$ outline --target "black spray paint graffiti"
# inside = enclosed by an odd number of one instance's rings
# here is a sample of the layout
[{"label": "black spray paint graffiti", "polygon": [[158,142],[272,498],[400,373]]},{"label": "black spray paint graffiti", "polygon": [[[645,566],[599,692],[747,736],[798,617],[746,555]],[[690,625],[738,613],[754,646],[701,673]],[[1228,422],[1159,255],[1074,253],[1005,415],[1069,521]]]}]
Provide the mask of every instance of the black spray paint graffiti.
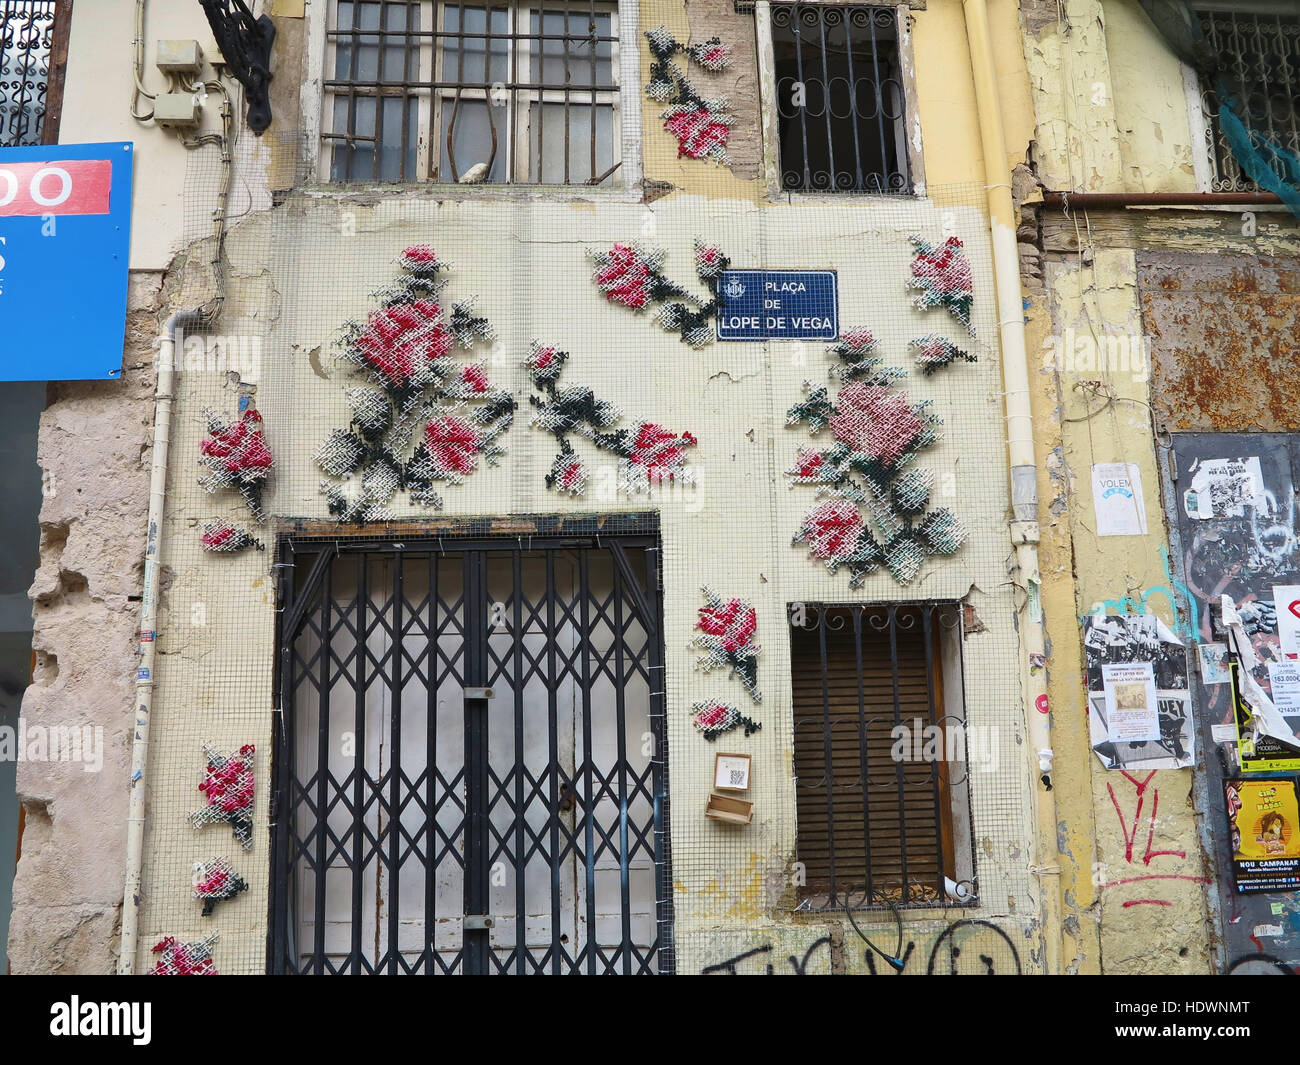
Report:
[{"label": "black spray paint graffiti", "polygon": [[1269,954],[1257,953],[1240,956],[1232,961],[1225,971],[1223,975],[1295,975],[1295,971],[1283,961]]},{"label": "black spray paint graffiti", "polygon": [[[719,974],[739,975],[736,965],[756,956],[770,954],[773,948],[769,943],[735,956],[719,963],[701,969],[701,975]],[[824,936],[813,943],[808,949],[801,960],[792,954],[786,959],[792,970],[793,975],[807,975],[807,967],[811,957],[820,947],[830,945],[832,937]],[[766,966],[766,975],[775,975],[775,967],[769,962]]]},{"label": "black spray paint graffiti", "polygon": [[[965,952],[969,966],[971,953],[978,960],[978,975],[997,975],[994,958],[997,950],[989,944],[982,944],[973,936],[960,945],[956,933],[960,928],[983,929],[992,933],[1004,943],[1013,965],[1012,975],[1020,975],[1022,971],[1018,954],[1012,941],[1004,930],[986,921],[978,920],[962,920],[950,925],[938,938],[932,948],[926,975],[936,975],[936,966],[946,949],[948,968],[944,975],[963,975],[959,968],[959,960]],[[983,945],[987,953],[978,949]]]},{"label": "black spray paint graffiti", "polygon": [[[1022,969],[1017,950],[1006,932],[989,921],[966,919],[950,924],[936,939],[931,949],[926,970],[926,975],[1021,975]],[[902,948],[901,923],[899,940],[892,954],[881,949],[864,934],[850,914],[850,922],[868,948],[863,955],[870,974],[878,974],[874,955],[878,954],[896,974],[903,974],[915,949],[915,941],[910,941]],[[701,974],[741,975],[738,967],[748,960],[770,955],[773,947],[768,943],[703,968]],[[787,957],[792,975],[806,975],[811,958],[819,948],[831,945],[831,936],[822,936],[810,946],[801,960],[794,954]],[[777,975],[776,967],[770,961],[765,965],[766,975]]]}]

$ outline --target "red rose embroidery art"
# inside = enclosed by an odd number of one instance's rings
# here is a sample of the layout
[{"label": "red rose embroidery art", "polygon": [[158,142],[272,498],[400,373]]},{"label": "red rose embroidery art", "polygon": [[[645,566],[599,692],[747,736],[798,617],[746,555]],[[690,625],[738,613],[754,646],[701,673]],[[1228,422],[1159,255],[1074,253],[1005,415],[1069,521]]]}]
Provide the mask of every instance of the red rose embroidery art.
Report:
[{"label": "red rose embroidery art", "polygon": [[671,105],[661,113],[665,127],[678,142],[678,157],[697,159],[711,158],[723,165],[729,163],[725,148],[735,120],[727,111],[728,104],[725,97],[708,98],[701,95],[673,59],[677,54],[683,54],[706,71],[716,73],[730,65],[730,50],[715,37],[699,45],[688,47],[677,41],[665,27],[661,26],[646,33],[653,59],[645,92],[650,99]]},{"label": "red rose embroidery art", "polygon": [[919,309],[942,307],[974,334],[971,318],[974,297],[972,273],[960,239],[953,235],[936,247],[921,237],[914,235],[910,238],[915,249],[908,286],[920,290],[914,301]]},{"label": "red rose embroidery art", "polygon": [[638,244],[615,244],[607,251],[592,253],[596,267],[592,280],[609,302],[641,312],[652,304],[660,305],[655,320],[666,330],[679,333],[684,343],[697,347],[713,340],[713,320],[719,307],[718,288],[721,273],[730,266],[730,260],[719,248],[696,241],[694,263],[697,276],[710,295],[705,301],[669,279],[663,272],[665,251]]},{"label": "red rose embroidery art", "polygon": [[742,727],[746,737],[761,729],[761,724],[742,714],[736,707],[713,700],[693,703],[692,723],[705,739],[711,742],[724,733]]},{"label": "red rose embroidery art", "polygon": [[624,415],[616,406],[597,398],[592,390],[581,386],[562,388],[558,386],[561,369],[569,358],[568,354],[534,340],[525,363],[536,391],[529,399],[534,411],[532,425],[555,436],[560,448],[546,477],[547,488],[580,497],[588,486],[588,469],[574,447],[575,439],[587,440],[595,449],[619,456],[617,489],[629,494],[650,492],[668,482],[678,485],[694,484],[694,471],[686,462],[689,450],[697,445],[697,438],[689,431],[678,434],[650,422],[640,422],[635,429],[616,427]]},{"label": "red rose embroidery art", "polygon": [[692,645],[703,653],[696,666],[706,673],[719,668],[729,668],[731,677],[739,679],[755,703],[762,702],[757,686],[757,658],[762,649],[754,640],[757,629],[757,612],[751,604],[739,598],[723,599],[705,587],[702,591],[707,604],[700,608],[696,627],[698,634],[692,639]]},{"label": "red rose embroidery art", "polygon": [[504,450],[497,441],[512,425],[516,402],[509,391],[493,385],[483,364],[460,364],[454,355],[495,339],[488,320],[473,313],[473,298],[454,303],[448,317],[441,296],[448,266],[428,244],[406,247],[398,257],[404,274],[379,296],[382,305],[361,322],[346,323],[339,346],[339,357],[355,365],[366,381],[345,391],[352,418],[347,428],[334,430],[320,445],[314,458],[322,471],[337,483],[321,482],[330,512],[342,522],[389,520],[396,517],[389,505],[399,492],[406,491],[411,504],[441,508],[443,500],[434,487],[440,482],[457,484],[479,468],[479,458],[494,466]]},{"label": "red rose embroidery art", "polygon": [[263,432],[263,422],[260,413],[250,405],[234,424],[223,424],[214,411],[207,410],[208,430],[206,438],[200,442],[200,461],[212,471],[199,483],[210,492],[229,487],[237,488],[258,523],[265,520],[262,502],[263,489],[273,467],[273,457]]},{"label": "red rose embroidery art", "polygon": [[157,956],[153,966],[147,975],[183,976],[202,975],[218,975],[212,956],[212,946],[219,940],[219,935],[214,933],[199,941],[184,943],[171,936],[165,937],[154,946],[150,952]]},{"label": "red rose embroidery art", "polygon": [[851,587],[859,587],[869,573],[883,565],[901,585],[912,582],[927,556],[955,554],[966,537],[965,529],[948,508],[929,509],[933,472],[909,468],[920,452],[937,442],[940,419],[930,411],[928,402],[913,403],[893,386],[905,372],[883,366],[874,351],[875,339],[868,329],[847,330],[838,344],[827,350],[840,361],[832,374],[843,383],[833,400],[827,388],[806,384],[807,397],[787,412],[788,426],[806,425],[814,436],[828,428],[835,443],[823,449],[801,448],[787,474],[793,484],[814,486],[826,499],[806,514],[794,539],[833,573],[842,567],[849,569]]},{"label": "red rose embroidery art", "polygon": [[246,744],[236,752],[228,755],[209,745],[204,745],[207,762],[205,777],[198,787],[207,800],[205,807],[188,815],[190,822],[196,829],[206,824],[227,823],[231,825],[235,837],[245,850],[252,848],[252,822],[254,795],[254,761],[255,747]]}]

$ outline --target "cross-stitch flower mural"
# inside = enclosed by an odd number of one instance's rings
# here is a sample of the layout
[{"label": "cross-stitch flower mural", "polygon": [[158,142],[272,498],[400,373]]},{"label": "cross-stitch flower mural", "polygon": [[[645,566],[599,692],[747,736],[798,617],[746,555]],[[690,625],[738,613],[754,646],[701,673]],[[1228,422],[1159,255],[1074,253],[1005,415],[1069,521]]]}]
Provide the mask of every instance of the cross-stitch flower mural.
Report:
[{"label": "cross-stitch flower mural", "polygon": [[399,491],[407,491],[411,502],[441,508],[443,500],[433,487],[438,483],[459,484],[478,469],[480,459],[493,466],[503,451],[497,440],[512,425],[516,402],[507,390],[492,387],[483,365],[459,363],[452,354],[494,337],[488,321],[473,314],[472,299],[455,303],[446,319],[440,295],[447,282],[438,276],[449,267],[427,244],[407,247],[399,259],[404,272],[396,283],[376,294],[381,306],[363,321],[345,324],[338,355],[359,369],[367,383],[345,390],[352,417],[347,429],[335,429],[317,450],[315,459],[322,472],[345,483],[321,482],[332,514],[344,523],[391,519],[387,506]]},{"label": "cross-stitch flower mural", "polygon": [[189,821],[196,828],[206,824],[229,823],[236,839],[246,851],[252,847],[252,818],[254,795],[254,745],[243,745],[236,753],[228,755],[205,743],[204,747],[207,763],[204,780],[198,788],[206,797],[206,807],[189,815]]},{"label": "cross-stitch flower mural", "polygon": [[736,728],[742,728],[746,737],[761,729],[761,724],[742,714],[733,706],[712,700],[693,703],[692,723],[705,739],[711,742],[721,735]]},{"label": "cross-stitch flower mural", "polygon": [[942,307],[974,334],[971,318],[974,297],[972,273],[960,239],[951,235],[939,246],[934,246],[920,236],[913,235],[910,239],[915,249],[908,287],[921,290],[914,300],[918,308]]},{"label": "cross-stitch flower mural", "polygon": [[207,524],[200,540],[202,548],[206,551],[218,553],[235,553],[251,548],[260,551],[265,549],[263,543],[246,530],[225,521]]},{"label": "cross-stitch flower mural", "polygon": [[910,341],[908,347],[916,351],[914,362],[924,375],[929,376],[937,371],[958,361],[977,362],[977,356],[958,347],[949,340],[937,334],[930,334]]},{"label": "cross-stitch flower mural", "polygon": [[762,648],[754,640],[757,629],[757,612],[749,602],[738,598],[723,599],[706,587],[701,590],[707,604],[700,608],[696,628],[699,634],[692,638],[692,646],[703,652],[696,666],[706,673],[718,668],[729,668],[732,676],[738,678],[755,703],[761,702],[761,694],[757,688],[757,658]]},{"label": "cross-stitch flower mural", "polygon": [[555,436],[561,447],[545,480],[548,488],[580,497],[587,488],[587,467],[572,445],[572,436],[587,440],[598,449],[619,456],[619,488],[630,494],[648,491],[669,480],[682,484],[694,484],[694,472],[686,463],[687,451],[698,443],[691,432],[673,433],[652,422],[641,422],[634,428],[612,428],[624,415],[610,402],[598,399],[590,388],[578,386],[561,389],[557,384],[569,354],[533,340],[526,364],[537,393],[529,397],[535,411],[531,424]]},{"label": "cross-stitch flower mural", "polygon": [[662,270],[665,254],[663,250],[636,244],[614,244],[609,251],[593,254],[597,268],[592,278],[608,301],[640,312],[653,303],[661,304],[655,319],[666,331],[679,333],[684,342],[696,347],[709,343],[713,339],[712,321],[718,310],[718,285],[721,273],[730,266],[730,259],[714,246],[696,241],[694,263],[697,276],[709,293],[708,300],[702,300],[666,277]]},{"label": "cross-stitch flower mural", "polygon": [[226,487],[236,487],[259,523],[265,520],[262,502],[263,489],[273,467],[273,457],[264,435],[262,417],[256,409],[249,407],[234,424],[223,424],[215,412],[207,409],[208,434],[200,444],[200,461],[212,471],[199,482],[210,493]]},{"label": "cross-stitch flower mural", "polygon": [[788,410],[787,425],[806,424],[814,437],[827,428],[836,441],[829,447],[801,449],[788,473],[791,485],[814,485],[826,499],[806,515],[794,542],[806,544],[813,557],[825,562],[832,574],[842,567],[849,569],[852,587],[858,587],[868,574],[883,565],[900,584],[911,583],[927,556],[955,554],[966,536],[964,528],[947,508],[929,510],[932,471],[908,469],[920,452],[937,441],[940,419],[929,410],[929,401],[914,404],[892,384],[905,374],[901,369],[880,367],[881,358],[873,353],[874,339],[868,330],[850,330],[829,350],[842,364],[831,371],[844,384],[833,400],[825,387],[806,385],[807,399]]},{"label": "cross-stitch flower mural", "polygon": [[217,902],[234,898],[240,893],[248,889],[248,884],[232,867],[228,857],[219,857],[206,862],[194,862],[193,886],[195,898],[203,902],[201,915],[207,917],[213,913]]},{"label": "cross-stitch flower mural", "polygon": [[212,956],[212,947],[219,939],[219,933],[212,933],[199,941],[184,943],[171,936],[167,936],[156,944],[151,952],[158,957],[148,975],[218,975]]},{"label": "cross-stitch flower mural", "polygon": [[701,95],[672,58],[681,53],[708,72],[715,73],[730,65],[730,51],[716,36],[701,44],[686,46],[677,41],[664,26],[645,32],[653,58],[645,91],[650,100],[671,105],[661,113],[665,127],[678,142],[678,157],[686,156],[695,159],[711,158],[722,164],[727,164],[726,146],[735,121],[728,111],[726,97],[707,98]]}]

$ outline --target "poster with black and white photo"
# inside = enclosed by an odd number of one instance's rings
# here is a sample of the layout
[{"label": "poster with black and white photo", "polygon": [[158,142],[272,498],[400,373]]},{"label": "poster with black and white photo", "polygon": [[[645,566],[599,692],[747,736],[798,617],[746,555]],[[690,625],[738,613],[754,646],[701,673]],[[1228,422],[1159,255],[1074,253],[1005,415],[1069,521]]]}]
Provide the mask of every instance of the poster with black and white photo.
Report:
[{"label": "poster with black and white photo", "polygon": [[1126,615],[1092,615],[1082,618],[1086,667],[1090,734],[1093,750],[1107,768],[1121,771],[1188,767],[1194,762],[1194,731],[1191,715],[1186,647],[1157,615],[1145,614]]}]

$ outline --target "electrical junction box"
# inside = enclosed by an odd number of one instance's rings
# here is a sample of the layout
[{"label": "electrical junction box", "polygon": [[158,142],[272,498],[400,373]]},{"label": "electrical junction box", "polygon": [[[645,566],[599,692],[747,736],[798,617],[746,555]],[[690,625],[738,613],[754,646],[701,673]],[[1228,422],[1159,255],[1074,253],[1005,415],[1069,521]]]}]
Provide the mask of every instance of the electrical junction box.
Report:
[{"label": "electrical junction box", "polygon": [[159,40],[156,44],[155,62],[158,69],[166,73],[186,73],[197,74],[201,71],[203,63],[203,52],[196,40]]},{"label": "electrical junction box", "polygon": [[153,117],[158,127],[168,130],[192,130],[200,124],[201,109],[196,93],[165,93],[157,96],[153,102]]},{"label": "electrical junction box", "polygon": [[221,67],[227,65],[226,61],[219,47],[213,38],[207,38],[202,46],[201,50],[202,54],[214,68]]}]

